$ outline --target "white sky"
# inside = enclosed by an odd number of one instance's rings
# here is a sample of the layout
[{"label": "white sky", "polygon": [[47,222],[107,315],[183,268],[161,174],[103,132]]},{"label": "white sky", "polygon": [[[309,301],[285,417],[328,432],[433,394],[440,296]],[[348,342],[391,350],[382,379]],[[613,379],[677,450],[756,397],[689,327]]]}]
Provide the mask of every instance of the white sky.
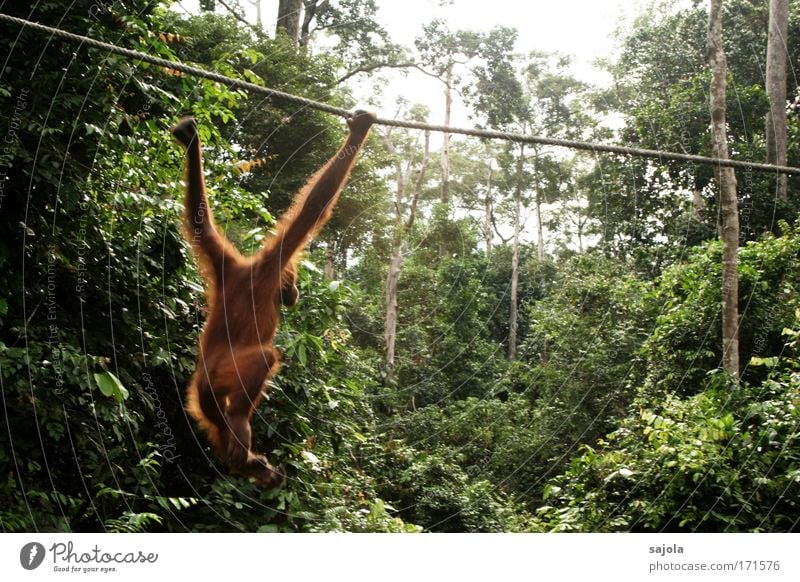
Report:
[{"label": "white sky", "polygon": [[[439,6],[440,0],[376,0],[379,10],[379,18],[395,42],[411,46],[423,23],[438,17],[448,21],[452,29],[464,29],[487,31],[496,25],[514,27],[520,31],[519,47],[522,51],[537,50],[556,51],[577,55],[587,60],[610,54],[613,47],[609,37],[626,12],[635,12],[641,0],[455,0],[450,4]],[[277,9],[278,0],[262,0],[262,12],[266,27],[272,27]],[[255,22],[255,7],[247,0],[240,0],[249,20]],[[188,8],[197,5],[197,0],[186,0],[180,3]]]},{"label": "white sky", "polygon": [[[446,20],[452,30],[465,29],[485,32],[498,25],[516,28],[519,32],[517,50],[522,53],[534,50],[568,54],[576,57],[575,74],[584,81],[597,84],[607,83],[607,76],[590,65],[596,58],[613,56],[615,49],[612,33],[640,8],[641,0],[453,0],[451,4],[440,5],[440,0],[376,0],[379,7],[379,18],[394,42],[411,47],[423,24],[437,17]],[[435,122],[443,117],[443,101],[440,84],[420,73],[410,73],[405,77],[398,73],[384,73],[394,80],[385,86],[387,106],[380,114],[389,116],[393,113],[391,105],[396,95],[402,94],[412,102],[421,102],[431,107],[431,121]],[[262,0],[262,12],[265,28],[272,33],[278,0]],[[356,97],[366,100],[372,90],[372,81],[363,75],[353,85]],[[456,102],[453,114],[453,125],[468,123],[465,112]],[[248,20],[255,23],[255,7],[247,0],[240,0]],[[182,0],[176,8],[182,7],[191,12],[197,12],[198,0]],[[220,5],[217,12],[225,12]]]},{"label": "white sky", "polygon": [[[414,40],[420,33],[422,25],[437,17],[445,20],[453,31],[461,29],[486,32],[499,25],[514,28],[519,31],[516,50],[521,53],[538,51],[562,53],[575,56],[574,73],[583,81],[594,84],[605,84],[610,81],[609,76],[591,65],[597,59],[615,54],[615,42],[611,35],[625,20],[625,13],[635,14],[640,0],[533,0],[529,1],[509,0],[453,0],[452,4],[441,6],[439,0],[378,0],[381,21],[389,32],[394,42],[413,47]],[[425,103],[431,110],[431,121],[435,123],[443,122],[444,108],[441,83],[420,73],[411,72],[407,77],[398,79],[387,86],[386,91],[392,101],[395,94],[401,94],[410,100]],[[471,125],[467,118],[467,112],[455,98],[452,125]]]},{"label": "white sky", "polygon": [[609,35],[617,26],[626,7],[639,4],[637,0],[533,0],[529,1],[509,0],[454,0],[452,5],[439,6],[437,0],[378,0],[381,12],[381,19],[395,40],[403,44],[412,45],[414,39],[419,33],[422,24],[438,17],[447,21],[452,29],[487,31],[498,25],[515,28],[519,31],[518,48],[522,53],[535,50],[573,54],[585,61],[590,61],[599,56],[609,56],[614,47]]}]

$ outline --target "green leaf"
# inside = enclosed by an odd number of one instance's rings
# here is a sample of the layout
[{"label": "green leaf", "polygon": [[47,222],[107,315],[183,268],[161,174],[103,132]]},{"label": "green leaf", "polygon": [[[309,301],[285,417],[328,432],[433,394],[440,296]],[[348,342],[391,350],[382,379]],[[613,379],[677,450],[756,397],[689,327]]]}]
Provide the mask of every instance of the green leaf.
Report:
[{"label": "green leaf", "polygon": [[759,358],[761,357],[752,356],[748,365],[753,366],[765,366],[771,368],[775,366],[778,362],[779,358],[777,357]]},{"label": "green leaf", "polygon": [[129,392],[115,375],[110,372],[102,372],[104,373],[94,374],[94,379],[98,387],[103,395],[109,397],[113,397],[119,402],[121,402],[129,397]]}]

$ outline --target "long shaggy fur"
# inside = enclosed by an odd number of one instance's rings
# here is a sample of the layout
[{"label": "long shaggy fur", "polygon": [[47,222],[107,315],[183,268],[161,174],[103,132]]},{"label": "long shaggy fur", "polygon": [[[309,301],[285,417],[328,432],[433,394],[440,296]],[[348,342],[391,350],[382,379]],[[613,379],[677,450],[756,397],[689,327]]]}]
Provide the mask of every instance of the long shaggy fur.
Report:
[{"label": "long shaggy fur", "polygon": [[272,344],[278,325],[280,304],[292,305],[298,300],[295,258],[328,219],[375,118],[373,114],[357,112],[348,122],[350,134],[338,153],[314,174],[296,196],[290,208],[279,221],[276,235],[266,241],[262,249],[252,257],[243,257],[216,228],[208,201],[202,165],[202,153],[197,127],[193,119],[186,117],[172,128],[173,135],[186,149],[186,186],[184,227],[185,235],[199,260],[206,287],[208,316],[200,338],[197,368],[186,389],[185,409],[205,435],[213,451],[231,473],[254,479],[257,484],[266,487],[280,486],[285,480],[285,471],[270,465],[265,456],[252,451],[251,415],[261,400],[266,380],[279,370],[280,355]]}]

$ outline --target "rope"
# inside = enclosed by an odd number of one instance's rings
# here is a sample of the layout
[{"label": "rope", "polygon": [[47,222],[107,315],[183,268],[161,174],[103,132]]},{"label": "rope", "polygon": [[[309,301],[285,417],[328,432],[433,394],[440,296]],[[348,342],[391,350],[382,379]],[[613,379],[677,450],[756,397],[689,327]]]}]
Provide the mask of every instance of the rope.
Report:
[{"label": "rope", "polygon": [[[384,118],[378,118],[375,123],[386,126],[472,136],[487,139],[496,139],[522,143],[554,146],[597,153],[600,152],[662,160],[670,160],[785,174],[800,174],[800,167],[782,166],[746,161],[715,158],[690,154],[573,140],[543,137],[519,133],[472,128],[463,128]],[[233,78],[179,62],[171,61],[37,23],[0,13],[0,21],[14,24],[93,48],[100,49],[132,59],[175,70],[194,76],[222,83],[232,89],[241,89],[347,118],[353,116],[351,111],[328,104]]]},{"label": "rope", "polygon": [[224,84],[233,89],[244,89],[250,92],[261,94],[304,106],[310,107],[347,118],[353,113],[345,109],[244,81],[234,79],[218,73],[202,69],[179,62],[164,59],[133,50],[117,46],[88,37],[68,32],[8,15],[0,13],[0,20],[40,32],[48,33],[56,37],[90,47],[99,49],[124,56],[128,58],[179,71],[190,75],[204,78]]}]

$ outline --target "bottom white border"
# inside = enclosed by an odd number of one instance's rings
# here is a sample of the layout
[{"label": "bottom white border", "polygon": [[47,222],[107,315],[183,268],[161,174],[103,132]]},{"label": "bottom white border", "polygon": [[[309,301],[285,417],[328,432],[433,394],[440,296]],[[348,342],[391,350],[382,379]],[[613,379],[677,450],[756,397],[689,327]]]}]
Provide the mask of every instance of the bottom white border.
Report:
[{"label": "bottom white border", "polygon": [[[671,580],[800,580],[797,556],[800,538],[793,534],[378,534],[0,534],[0,574],[3,580],[105,580],[117,582],[184,578],[178,580],[290,580],[319,580],[323,582],[373,580],[478,580],[487,582],[514,580],[666,581]],[[41,562],[35,569],[27,570],[22,564],[26,561]],[[43,560],[39,548],[45,548]]]}]

